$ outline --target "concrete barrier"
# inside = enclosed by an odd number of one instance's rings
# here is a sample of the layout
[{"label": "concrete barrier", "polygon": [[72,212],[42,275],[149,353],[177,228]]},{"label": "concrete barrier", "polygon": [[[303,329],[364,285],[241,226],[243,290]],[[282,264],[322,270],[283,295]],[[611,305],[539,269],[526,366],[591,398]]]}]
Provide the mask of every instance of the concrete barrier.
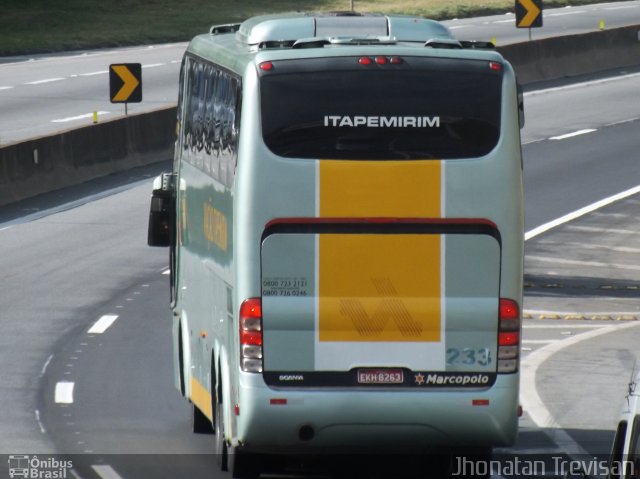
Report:
[{"label": "concrete barrier", "polygon": [[520,82],[524,85],[537,82],[595,73],[616,68],[640,65],[640,40],[639,36],[640,26],[631,26],[582,34],[549,38],[535,41],[512,44],[499,47],[498,51],[513,65]]},{"label": "concrete barrier", "polygon": [[33,139],[0,148],[0,206],[61,188],[78,184],[116,172],[169,159],[173,156],[173,147],[175,138],[176,108],[172,107],[152,112],[133,115],[49,136]]},{"label": "concrete barrier", "polygon": [[[0,206],[40,194],[84,182],[101,176],[171,158],[175,136],[176,115],[175,107],[135,115],[53,135],[6,146],[0,149]],[[497,48],[514,67],[521,83],[525,85],[541,81],[573,76],[640,64],[639,25],[576,35],[557,37],[503,46]]]}]

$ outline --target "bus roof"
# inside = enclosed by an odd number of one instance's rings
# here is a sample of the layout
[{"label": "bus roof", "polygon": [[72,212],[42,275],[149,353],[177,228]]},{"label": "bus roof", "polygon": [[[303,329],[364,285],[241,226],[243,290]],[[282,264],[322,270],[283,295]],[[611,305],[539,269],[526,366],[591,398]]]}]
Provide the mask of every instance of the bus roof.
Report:
[{"label": "bus roof", "polygon": [[[418,17],[377,14],[364,14],[348,12],[327,13],[291,13],[256,16],[241,23],[212,26],[209,33],[195,37],[189,45],[188,51],[205,58],[211,59],[240,74],[248,62],[261,52],[287,51],[286,57],[300,57],[302,48],[305,56],[327,56],[326,47],[399,46],[429,49],[434,56],[442,56],[442,50],[446,50],[446,57],[494,59],[500,56],[495,52],[489,55],[483,54],[477,50],[492,50],[495,46],[489,42],[458,41],[446,26],[436,21]],[[341,54],[350,54],[341,49]],[[312,48],[316,50],[316,54],[311,53]]]}]

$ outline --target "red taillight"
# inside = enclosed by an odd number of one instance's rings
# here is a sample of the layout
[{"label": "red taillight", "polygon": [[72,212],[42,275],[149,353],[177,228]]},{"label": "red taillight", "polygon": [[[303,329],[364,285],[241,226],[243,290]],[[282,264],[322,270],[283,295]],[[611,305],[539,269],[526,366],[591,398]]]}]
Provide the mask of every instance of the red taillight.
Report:
[{"label": "red taillight", "polygon": [[269,61],[261,63],[260,62],[259,68],[264,71],[272,71],[274,67],[273,63]]},{"label": "red taillight", "polygon": [[241,320],[246,319],[262,319],[262,315],[261,298],[252,298],[246,300],[241,304],[240,311],[239,315]]},{"label": "red taillight", "polygon": [[503,66],[501,63],[497,62],[489,62],[489,66],[492,71],[502,71],[503,67]]},{"label": "red taillight", "polygon": [[362,65],[370,65],[374,64],[381,65],[385,65],[389,64],[398,65],[403,63],[402,57],[392,56],[394,57],[378,56],[372,57],[360,57],[357,62]]},{"label": "red taillight", "polygon": [[240,336],[240,341],[241,345],[251,345],[262,346],[262,331],[248,331],[241,329]]},{"label": "red taillight", "polygon": [[241,304],[239,314],[241,367],[244,372],[262,372],[262,346],[263,342],[262,329],[262,310],[260,298],[251,298],[246,300]]},{"label": "red taillight", "polygon": [[498,373],[509,373],[516,372],[518,368],[519,358],[520,332],[520,309],[518,303],[512,299],[500,298],[499,304],[498,333]]},{"label": "red taillight", "polygon": [[498,346],[515,346],[519,344],[519,332],[500,332],[499,335]]},{"label": "red taillight", "polygon": [[514,301],[509,299],[501,298],[500,301],[500,320],[511,320],[519,318],[519,308],[518,304]]}]

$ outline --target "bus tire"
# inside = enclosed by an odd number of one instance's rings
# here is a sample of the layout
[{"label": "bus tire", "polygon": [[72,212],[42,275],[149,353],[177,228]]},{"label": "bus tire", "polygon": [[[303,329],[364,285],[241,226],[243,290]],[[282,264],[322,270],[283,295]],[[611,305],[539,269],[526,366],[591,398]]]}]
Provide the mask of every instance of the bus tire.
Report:
[{"label": "bus tire", "polygon": [[261,468],[260,455],[250,454],[237,448],[230,448],[228,458],[229,470],[233,479],[256,479],[260,476]]},{"label": "bus tire", "polygon": [[178,332],[178,346],[179,380],[180,391],[182,396],[186,398],[186,387],[184,371],[184,351],[183,342],[182,325],[180,325]]},{"label": "bus tire", "polygon": [[225,440],[225,424],[223,410],[223,402],[216,400],[215,425],[215,449],[216,459],[221,471],[229,471],[233,479],[255,479],[259,477],[260,469],[258,458],[232,446]]},{"label": "bus tire", "polygon": [[216,418],[214,430],[215,438],[215,454],[217,463],[221,471],[228,471],[228,446],[224,434],[224,417],[222,405],[217,394],[216,394],[214,418]]}]

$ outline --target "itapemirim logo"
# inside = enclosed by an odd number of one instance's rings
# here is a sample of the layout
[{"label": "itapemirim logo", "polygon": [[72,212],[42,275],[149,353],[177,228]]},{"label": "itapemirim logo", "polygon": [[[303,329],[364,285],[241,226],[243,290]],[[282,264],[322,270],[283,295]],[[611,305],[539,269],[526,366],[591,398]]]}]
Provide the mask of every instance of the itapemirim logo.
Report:
[{"label": "itapemirim logo", "polygon": [[9,477],[12,478],[43,479],[66,479],[70,470],[73,466],[72,461],[68,460],[62,460],[51,457],[44,458],[40,458],[36,455],[9,455],[8,459]]}]

